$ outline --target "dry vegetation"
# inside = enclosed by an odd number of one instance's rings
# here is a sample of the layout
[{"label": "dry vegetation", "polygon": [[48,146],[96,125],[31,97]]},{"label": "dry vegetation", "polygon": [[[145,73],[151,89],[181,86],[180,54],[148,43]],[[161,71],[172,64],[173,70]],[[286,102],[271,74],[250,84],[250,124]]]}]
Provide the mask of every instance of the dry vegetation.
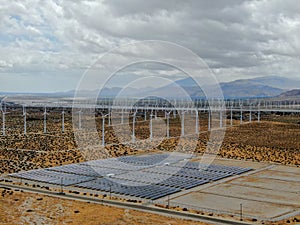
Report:
[{"label": "dry vegetation", "polygon": [[6,225],[17,224],[45,224],[49,225],[54,224],[86,224],[90,225],[111,224],[131,224],[135,225],[140,224],[177,224],[188,225],[205,224],[202,223],[185,220],[176,219],[138,211],[118,208],[96,204],[80,202],[81,201],[63,200],[57,198],[26,193],[18,191],[7,190],[0,188],[0,224]]},{"label": "dry vegetation", "polygon": [[[105,138],[107,144],[106,149],[99,147],[101,136],[101,118],[97,117],[97,121],[96,125],[98,132],[96,142],[99,146],[90,148],[92,141],[88,134],[78,134],[87,139],[86,146],[82,146],[79,150],[73,132],[72,121],[70,112],[65,115],[65,133],[61,133],[61,113],[57,111],[53,110],[49,113],[47,123],[47,134],[43,134],[43,110],[36,110],[28,115],[28,131],[27,135],[23,135],[23,119],[20,115],[20,111],[13,109],[6,117],[7,136],[0,138],[0,173],[9,173],[37,168],[41,168],[79,162],[89,159],[102,158],[108,155],[113,157],[123,155],[137,154],[140,151],[136,147],[119,143],[112,127],[106,127]],[[234,121],[235,127],[227,127],[226,134],[221,148],[218,154],[223,157],[229,158],[276,162],[281,164],[300,165],[300,143],[299,139],[300,135],[299,115],[281,115],[271,114],[269,115],[263,115],[263,120],[260,124],[256,122],[239,125],[239,119]],[[170,139],[165,139],[147,151],[155,151],[159,150],[168,151],[173,151],[178,144],[180,132],[181,132],[179,117],[170,119]],[[207,120],[206,115],[201,115],[200,120],[200,126],[202,131],[199,135],[199,138],[195,152],[202,154],[206,149],[209,133],[207,131]],[[149,121],[144,121],[143,118],[139,118],[136,127],[136,135],[137,139],[145,139],[149,137]],[[183,138],[182,143],[184,149],[192,148],[196,141],[192,138]],[[189,129],[193,131],[194,127]]]},{"label": "dry vegetation", "polygon": [[227,130],[223,146],[219,154],[223,157],[243,159],[248,159],[258,161],[267,161],[292,165],[300,165],[300,125],[275,122],[271,122],[267,122],[248,124],[230,129]]}]

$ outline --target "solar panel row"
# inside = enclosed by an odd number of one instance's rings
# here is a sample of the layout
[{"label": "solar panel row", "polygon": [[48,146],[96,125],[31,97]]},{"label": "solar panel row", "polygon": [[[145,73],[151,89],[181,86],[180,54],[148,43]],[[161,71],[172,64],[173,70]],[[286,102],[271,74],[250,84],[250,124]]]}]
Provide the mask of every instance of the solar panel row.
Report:
[{"label": "solar panel row", "polygon": [[233,173],[222,173],[210,171],[193,169],[188,169],[184,167],[183,168],[171,166],[163,166],[161,167],[156,167],[145,169],[144,171],[151,173],[166,174],[176,176],[189,178],[200,179],[210,180],[212,181],[224,178],[233,175]]},{"label": "solar panel row", "polygon": [[111,192],[117,194],[127,195],[137,197],[149,199],[154,200],[180,191],[180,189],[179,188],[167,187],[156,185],[147,185],[143,186],[137,185],[138,186],[123,185],[113,181],[114,180],[110,180],[103,178],[101,178],[96,180],[82,183],[76,185],[77,187],[86,188],[99,191]]},{"label": "solar panel row", "polygon": [[209,182],[208,180],[204,180],[189,178],[185,178],[174,176],[172,176],[159,183],[158,185],[162,185],[167,186],[174,187],[182,189],[189,189],[197,186],[202,185]]},{"label": "solar panel row", "polygon": [[178,166],[190,169],[200,169],[222,173],[228,173],[237,174],[249,171],[252,169],[248,168],[243,168],[235,166],[231,166],[219,165],[211,164],[209,165],[203,164],[199,162],[181,162],[177,164],[173,164],[170,166],[178,167]]},{"label": "solar panel row", "polygon": [[187,158],[187,155],[179,154],[150,154],[152,155],[142,156],[129,156],[119,157],[118,160],[125,163],[146,165],[161,165],[167,163],[174,163],[184,159]]},{"label": "solar panel row", "polygon": [[153,184],[158,183],[170,177],[169,176],[169,175],[164,174],[146,173],[148,172],[138,171],[132,171],[130,172],[114,176],[116,177],[116,178],[124,180],[136,181],[147,184]]},{"label": "solar panel row", "polygon": [[97,160],[85,162],[80,164],[81,165],[88,166],[94,168],[100,167],[101,168],[112,168],[127,171],[133,171],[138,170],[145,167],[141,166],[143,165],[135,164],[130,164],[119,161],[116,157],[112,159]]},{"label": "solar panel row", "polygon": [[85,176],[74,174],[68,174],[61,172],[51,171],[44,169],[41,169],[37,170],[33,170],[19,173],[11,174],[11,176],[24,179],[42,182],[52,184],[68,186],[66,185],[72,185],[83,182],[91,180],[95,179],[94,178],[89,176]]},{"label": "solar panel row", "polygon": [[106,176],[109,174],[120,174],[124,173],[124,170],[119,169],[109,168],[103,167],[103,168],[88,166],[83,165],[79,164],[70,164],[68,165],[60,166],[46,169],[46,170],[53,171],[68,173],[81,175],[97,177],[101,177]]}]

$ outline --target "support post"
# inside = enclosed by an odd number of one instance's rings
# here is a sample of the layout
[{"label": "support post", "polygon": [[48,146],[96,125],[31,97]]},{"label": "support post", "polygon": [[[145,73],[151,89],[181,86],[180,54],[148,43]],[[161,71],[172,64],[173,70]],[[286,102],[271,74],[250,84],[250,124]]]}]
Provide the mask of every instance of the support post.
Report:
[{"label": "support post", "polygon": [[27,117],[26,110],[25,110],[23,115],[24,117],[24,135],[28,134],[27,133]]},{"label": "support post", "polygon": [[151,110],[150,119],[150,126],[149,124],[150,128],[150,141],[152,141],[153,135],[153,127],[152,123],[153,115]]},{"label": "support post", "polygon": [[109,108],[108,113],[108,126],[111,126],[111,110]]},{"label": "support post", "polygon": [[6,123],[5,118],[6,120],[5,116],[5,112],[3,110],[2,115],[2,135],[5,136],[6,136],[6,132],[5,121]]},{"label": "support post", "polygon": [[251,124],[252,120],[252,108],[250,104],[249,117],[249,121]]},{"label": "support post", "polygon": [[198,109],[196,109],[195,114],[196,114],[195,129],[195,133],[198,134],[199,134],[199,116]]},{"label": "support post", "polygon": [[102,116],[102,145],[104,148],[105,144],[105,116]]},{"label": "support post", "polygon": [[185,134],[184,125],[185,127],[184,121],[184,117],[185,111],[182,111],[181,122],[181,136],[184,136]]},{"label": "support post", "polygon": [[47,121],[46,123],[47,117],[47,111],[45,106],[44,113],[44,134],[48,133],[47,132]]},{"label": "support post", "polygon": [[170,112],[166,114],[167,120],[167,137],[168,139],[170,135],[169,132],[169,124],[170,114],[171,110]]},{"label": "support post", "polygon": [[65,113],[63,110],[62,112],[62,133],[66,132],[65,131],[64,120],[65,116],[64,118],[65,115]]},{"label": "support post", "polygon": [[242,206],[243,208],[242,203],[240,203],[240,221],[243,221],[243,217],[242,212],[243,214],[243,210]]},{"label": "support post", "polygon": [[133,115],[133,119],[132,134],[132,142],[135,143],[135,130],[136,116],[137,111],[135,111],[135,113]]},{"label": "support post", "polygon": [[232,128],[233,122],[233,108],[231,105],[230,116],[230,125]]},{"label": "support post", "polygon": [[219,127],[222,128],[223,126],[223,112],[221,108],[219,115],[219,124],[220,122]]},{"label": "support post", "polygon": [[124,124],[124,108],[122,108],[121,120],[121,124]]},{"label": "support post", "polygon": [[208,114],[208,131],[211,131],[211,112],[209,109]]},{"label": "support post", "polygon": [[244,123],[243,122],[243,113],[242,106],[240,106],[240,124]]}]

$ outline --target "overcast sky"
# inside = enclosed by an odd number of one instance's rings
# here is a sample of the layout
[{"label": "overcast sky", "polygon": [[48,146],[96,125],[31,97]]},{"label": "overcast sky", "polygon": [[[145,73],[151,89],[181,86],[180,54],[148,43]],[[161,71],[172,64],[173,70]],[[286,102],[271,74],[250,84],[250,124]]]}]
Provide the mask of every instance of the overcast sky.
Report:
[{"label": "overcast sky", "polygon": [[[223,81],[261,76],[279,75],[285,77],[300,78],[300,5],[298,0],[241,1],[237,0],[201,1],[197,0],[193,1],[170,1],[154,0],[148,1],[128,0],[86,1],[60,0],[22,0],[16,1],[0,0],[0,91],[41,92],[66,91],[75,88],[84,71],[102,54],[121,45],[144,40],[161,40],[173,42],[191,50],[204,60],[216,76],[218,80]],[[132,76],[144,74],[145,68],[138,71],[132,71],[126,74]],[[160,71],[163,75],[177,77],[177,73]]]}]

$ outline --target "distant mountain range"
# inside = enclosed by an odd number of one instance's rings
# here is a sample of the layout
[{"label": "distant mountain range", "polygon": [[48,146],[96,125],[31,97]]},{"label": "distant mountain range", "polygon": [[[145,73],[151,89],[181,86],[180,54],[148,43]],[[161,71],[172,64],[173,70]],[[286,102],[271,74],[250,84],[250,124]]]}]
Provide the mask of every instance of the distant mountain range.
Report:
[{"label": "distant mountain range", "polygon": [[[268,77],[261,77],[250,79],[241,79],[229,82],[223,82],[219,84],[225,98],[257,98],[276,97],[285,92],[294,88],[300,88],[300,80],[294,80],[286,78],[274,76],[270,76]],[[192,78],[188,78],[184,79],[178,80],[172,84],[159,88],[151,90],[146,92],[149,96],[166,96],[171,95],[178,98],[181,94],[178,90],[178,86],[182,87],[191,97],[203,97],[205,96],[203,92]],[[213,90],[217,87],[212,85],[210,86],[206,86],[209,90]]]},{"label": "distant mountain range", "polygon": [[248,81],[254,84],[259,84],[273,87],[278,88],[285,90],[299,89],[300,87],[300,78],[296,79],[291,79],[278,76],[266,76],[262,77],[259,77],[251,79],[248,79]]},{"label": "distant mountain range", "polygon": [[279,95],[279,98],[300,98],[300,89],[294,89],[283,93]]},{"label": "distant mountain range", "polygon": [[[300,88],[300,80],[292,79],[276,76],[268,76],[264,77],[260,77],[251,79],[241,79],[229,82],[223,82],[219,84],[223,92],[224,98],[257,98],[276,97],[297,94]],[[178,92],[178,86],[182,87],[191,97],[203,97],[205,96],[202,90],[200,89],[192,78],[187,78],[185,79],[177,80],[172,84],[157,88],[129,88],[122,92],[122,88],[118,87],[108,88],[101,89],[100,97],[114,97],[121,93],[125,97],[148,96],[165,96],[180,97],[182,94]],[[46,94],[32,94],[36,96],[61,97],[70,97],[74,96],[75,90],[70,91]],[[82,97],[98,95],[98,91],[90,91],[88,90],[80,93]],[[206,86],[206,88],[210,88],[210,90],[214,90],[217,86]],[[9,93],[0,93],[1,95],[5,94],[9,95]]]}]

